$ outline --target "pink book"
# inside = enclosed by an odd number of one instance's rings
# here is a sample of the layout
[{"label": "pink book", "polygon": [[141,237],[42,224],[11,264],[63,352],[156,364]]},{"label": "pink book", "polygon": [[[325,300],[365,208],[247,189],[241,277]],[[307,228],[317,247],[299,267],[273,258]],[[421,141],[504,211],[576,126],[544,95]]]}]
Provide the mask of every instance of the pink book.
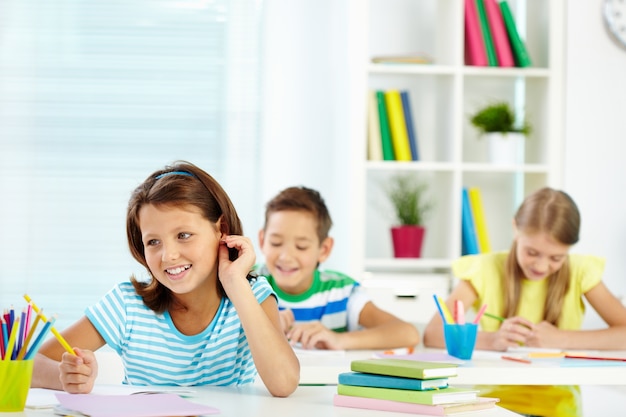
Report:
[{"label": "pink book", "polygon": [[466,65],[481,66],[487,66],[488,64],[485,46],[482,36],[475,0],[465,0],[464,20],[465,22],[465,61]]},{"label": "pink book", "polygon": [[479,397],[475,401],[436,405],[431,405],[412,403],[408,403],[396,401],[363,397],[357,397],[335,394],[333,401],[334,406],[396,412],[412,414],[443,416],[470,411],[481,410],[492,408],[499,401],[497,398]]},{"label": "pink book", "polygon": [[499,65],[502,67],[514,67],[514,60],[506,29],[499,6],[496,2],[496,0],[484,0],[485,7],[489,22]]}]

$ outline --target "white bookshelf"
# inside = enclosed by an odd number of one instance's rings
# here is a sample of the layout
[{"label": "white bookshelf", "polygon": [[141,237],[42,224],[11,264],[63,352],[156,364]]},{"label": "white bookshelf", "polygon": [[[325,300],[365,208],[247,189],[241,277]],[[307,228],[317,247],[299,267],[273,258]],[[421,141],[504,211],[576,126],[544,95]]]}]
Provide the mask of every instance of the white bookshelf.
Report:
[{"label": "white bookshelf", "polygon": [[[520,31],[523,35],[533,63],[532,68],[472,67],[464,65],[463,0],[370,0],[365,2],[352,1],[352,42],[354,68],[363,74],[355,74],[352,86],[354,108],[350,140],[355,153],[350,157],[354,204],[351,228],[354,246],[351,262],[356,277],[361,273],[369,280],[395,273],[399,277],[417,279],[421,276],[433,278],[433,272],[447,274],[451,261],[461,256],[461,187],[477,186],[481,190],[491,243],[494,250],[508,249],[512,238],[511,221],[514,211],[526,194],[544,185],[559,187],[562,183],[562,158],[564,137],[563,112],[565,0],[508,0]],[[366,103],[367,90],[401,89],[409,91],[420,157],[418,162],[367,161]],[[426,181],[435,206],[428,219],[422,259],[393,259],[390,232],[391,218],[384,213],[391,210],[378,183],[397,172],[408,172]],[[505,100],[524,111],[534,130],[526,141],[524,163],[520,165],[496,166],[487,161],[487,143],[469,123],[469,114],[495,100]],[[432,65],[372,64],[370,57],[384,55],[406,55],[424,52],[433,58]]]}]

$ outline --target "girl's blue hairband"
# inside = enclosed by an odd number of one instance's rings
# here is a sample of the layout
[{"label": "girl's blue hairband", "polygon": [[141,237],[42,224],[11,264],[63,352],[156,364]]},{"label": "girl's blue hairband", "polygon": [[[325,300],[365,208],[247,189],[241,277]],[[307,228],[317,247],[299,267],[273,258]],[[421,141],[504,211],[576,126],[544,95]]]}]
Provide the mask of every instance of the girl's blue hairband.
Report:
[{"label": "girl's blue hairband", "polygon": [[158,175],[154,178],[157,179],[157,180],[166,176],[173,175],[181,175],[193,177],[195,176],[191,173],[186,171],[169,171],[171,172],[166,172]]}]

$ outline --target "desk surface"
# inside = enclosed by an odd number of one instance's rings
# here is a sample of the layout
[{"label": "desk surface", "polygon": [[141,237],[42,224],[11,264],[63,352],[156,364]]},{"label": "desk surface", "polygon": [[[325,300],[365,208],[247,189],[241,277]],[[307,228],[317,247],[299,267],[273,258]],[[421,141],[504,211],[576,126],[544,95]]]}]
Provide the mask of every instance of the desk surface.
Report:
[{"label": "desk surface", "polygon": [[[459,361],[458,376],[448,379],[451,385],[472,385],[476,384],[497,385],[626,385],[626,362],[610,363],[606,361],[587,361],[564,367],[558,359],[532,360],[532,364],[520,363],[501,359],[502,352],[476,351],[471,361]],[[372,358],[376,351],[350,351],[338,353],[326,353],[320,352],[308,353],[300,351],[298,355],[301,365],[301,384],[337,384],[337,374],[350,371],[350,362],[355,359]],[[603,356],[626,357],[626,352],[607,352],[601,352]],[[435,353],[445,351],[426,348],[423,352]]]},{"label": "desk surface", "polygon": [[[218,408],[221,412],[215,416],[228,416],[239,417],[243,416],[274,417],[315,417],[324,416],[335,417],[394,416],[406,416],[408,414],[337,407],[332,404],[333,397],[336,392],[336,386],[300,386],[289,398],[273,398],[264,388],[257,386],[249,386],[244,388],[214,387],[191,387],[190,390],[194,391],[188,399],[194,402],[208,405]],[[513,417],[519,415],[496,406],[495,408],[471,413],[474,417]],[[50,408],[36,410],[27,408],[24,413],[8,413],[2,415],[11,416],[52,416],[54,411]],[[104,390],[106,386],[96,387],[94,393],[113,393],[109,390]]]}]

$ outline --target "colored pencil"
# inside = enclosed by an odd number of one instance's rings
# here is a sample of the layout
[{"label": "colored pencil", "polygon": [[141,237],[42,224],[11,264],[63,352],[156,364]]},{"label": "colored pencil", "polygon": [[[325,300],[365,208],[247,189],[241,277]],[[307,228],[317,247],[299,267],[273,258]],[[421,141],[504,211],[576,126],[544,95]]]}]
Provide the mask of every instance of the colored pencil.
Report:
[{"label": "colored pencil", "polygon": [[504,318],[487,312],[484,313],[485,316],[499,321],[502,322],[506,319]]},{"label": "colored pencil", "polygon": [[454,310],[456,323],[461,325],[466,323],[465,322],[465,312],[463,302],[460,300],[455,300],[455,305],[454,303],[455,308]]},{"label": "colored pencil", "polygon": [[37,327],[40,320],[41,320],[41,315],[37,314],[24,343],[17,357],[18,361],[19,360],[23,359],[26,353],[31,340]]},{"label": "colored pencil", "polygon": [[[76,354],[72,348],[68,343],[57,330],[52,326],[50,330],[67,352],[76,355]],[[44,322],[48,322],[48,320],[38,307],[26,293],[23,296],[25,300],[31,304],[34,311],[41,316],[41,318]]]},{"label": "colored pencil", "polygon": [[24,341],[24,334],[26,321],[26,317],[27,313],[25,307],[22,311],[20,318],[20,322],[19,327],[17,338],[17,344],[15,350],[13,351],[13,355],[12,359],[16,359],[19,352],[20,351]]},{"label": "colored pencil", "polygon": [[447,322],[451,324],[454,324],[455,322],[454,318],[444,301],[439,297],[437,297],[439,303],[440,303],[443,313],[446,318]]},{"label": "colored pencil", "polygon": [[6,324],[3,317],[0,317],[0,359],[4,359],[5,353],[5,346],[8,341],[8,336],[6,326]]},{"label": "colored pencil", "polygon": [[54,316],[46,322],[41,332],[37,336],[31,348],[27,352],[24,358],[26,360],[32,359],[39,349],[44,340],[46,335],[51,328],[53,328],[53,325],[56,320],[56,316]]},{"label": "colored pencil", "polygon": [[15,345],[18,331],[19,318],[18,316],[15,320],[13,327],[12,327],[10,335],[8,341],[6,350],[5,355],[3,360],[12,360]]},{"label": "colored pencil", "polygon": [[433,298],[435,302],[437,308],[439,312],[443,322],[449,324],[453,324],[454,322],[449,321],[445,314],[441,304],[438,298],[435,294],[433,294]]},{"label": "colored pencil", "polygon": [[530,360],[518,357],[504,355],[500,357],[503,359],[522,363],[530,364],[533,362]]},{"label": "colored pencil", "polygon": [[487,307],[487,304],[484,304],[479,310],[476,316],[473,321],[474,324],[478,324],[480,320],[484,314]]}]

